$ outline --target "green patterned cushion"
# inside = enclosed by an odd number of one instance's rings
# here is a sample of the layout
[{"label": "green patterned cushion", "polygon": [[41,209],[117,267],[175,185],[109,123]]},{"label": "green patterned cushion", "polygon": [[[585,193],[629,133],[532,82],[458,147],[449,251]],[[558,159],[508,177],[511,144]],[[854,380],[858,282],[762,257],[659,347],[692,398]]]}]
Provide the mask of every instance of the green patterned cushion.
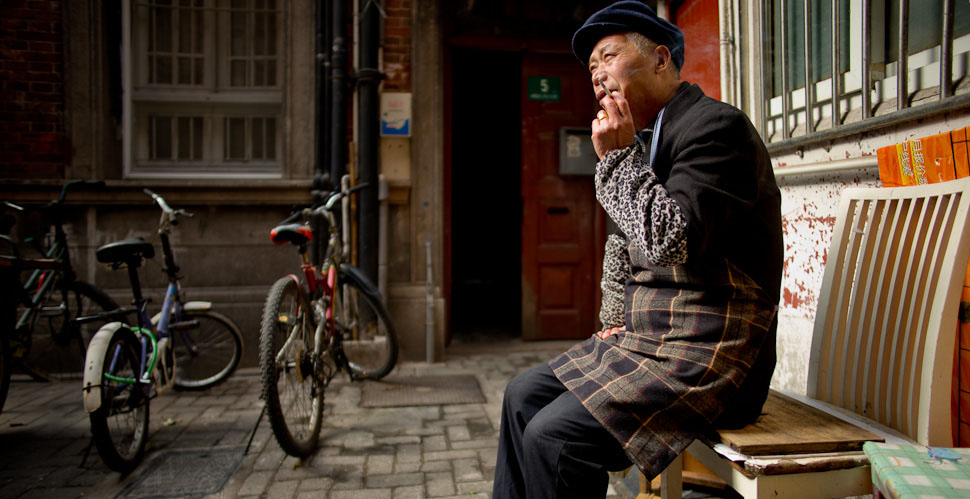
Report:
[{"label": "green patterned cushion", "polygon": [[871,463],[873,485],[886,497],[913,499],[970,497],[970,448],[944,448],[913,445],[866,442],[863,449]]}]

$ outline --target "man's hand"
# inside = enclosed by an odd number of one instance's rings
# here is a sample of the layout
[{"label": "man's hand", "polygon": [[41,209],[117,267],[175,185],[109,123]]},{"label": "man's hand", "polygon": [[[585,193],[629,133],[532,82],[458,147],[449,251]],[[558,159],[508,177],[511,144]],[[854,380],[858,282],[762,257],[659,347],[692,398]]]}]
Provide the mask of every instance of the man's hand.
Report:
[{"label": "man's hand", "polygon": [[592,140],[596,154],[601,159],[611,150],[624,148],[633,144],[636,131],[628,102],[618,90],[610,90],[601,97],[599,102],[602,109],[593,120],[591,124],[592,132]]},{"label": "man's hand", "polygon": [[620,332],[625,332],[625,325],[621,326],[608,329],[595,333],[596,335],[605,340],[608,337]]}]

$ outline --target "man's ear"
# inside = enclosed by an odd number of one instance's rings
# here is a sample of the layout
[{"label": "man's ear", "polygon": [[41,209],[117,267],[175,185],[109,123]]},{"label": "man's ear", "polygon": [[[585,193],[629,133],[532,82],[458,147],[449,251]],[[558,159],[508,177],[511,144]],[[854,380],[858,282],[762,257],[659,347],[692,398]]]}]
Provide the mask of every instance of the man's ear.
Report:
[{"label": "man's ear", "polygon": [[668,47],[664,45],[658,45],[655,50],[655,54],[657,63],[657,71],[664,69],[668,67],[671,60],[671,55],[670,51]]}]

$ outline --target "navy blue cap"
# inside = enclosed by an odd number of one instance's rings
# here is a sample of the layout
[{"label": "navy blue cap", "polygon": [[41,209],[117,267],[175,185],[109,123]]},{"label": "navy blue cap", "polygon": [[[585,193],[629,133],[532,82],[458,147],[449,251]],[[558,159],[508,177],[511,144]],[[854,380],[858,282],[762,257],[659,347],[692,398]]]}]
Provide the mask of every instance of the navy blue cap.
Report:
[{"label": "navy blue cap", "polygon": [[669,22],[659,17],[651,7],[637,0],[623,0],[615,3],[593,14],[575,33],[572,40],[573,52],[583,64],[588,64],[593,48],[605,36],[626,32],[638,32],[659,45],[665,45],[670,50],[673,62],[680,70],[684,65],[684,39],[681,30]]}]

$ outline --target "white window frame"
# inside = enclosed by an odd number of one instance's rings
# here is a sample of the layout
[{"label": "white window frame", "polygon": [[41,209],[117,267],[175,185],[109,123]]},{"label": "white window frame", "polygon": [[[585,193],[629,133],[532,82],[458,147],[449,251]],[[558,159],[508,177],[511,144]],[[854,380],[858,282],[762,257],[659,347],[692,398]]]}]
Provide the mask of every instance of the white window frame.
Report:
[{"label": "white window frame", "polygon": [[[160,85],[146,86],[135,83],[147,81],[147,64],[134,64],[139,41],[133,39],[133,9],[140,0],[122,1],[122,81],[123,101],[122,120],[123,178],[208,179],[283,179],[286,154],[284,137],[284,67],[288,55],[284,43],[287,23],[284,17],[286,11],[278,2],[276,40],[277,53],[275,86],[263,88],[232,89],[227,84],[219,85],[217,71],[223,71],[225,79],[229,79],[226,43],[219,44],[216,39],[218,35],[207,34],[204,41],[206,53],[213,58],[204,64],[203,88],[197,90],[176,85]],[[202,161],[189,161],[182,164],[163,161],[151,161],[146,154],[147,146],[148,115],[160,111],[174,116],[187,115],[203,117],[204,140]],[[272,117],[276,118],[275,160],[230,161],[222,159],[226,136],[223,128],[226,117]],[[206,8],[215,13],[212,18],[225,14],[228,8],[228,0],[207,0]],[[134,73],[137,68],[142,74]]]}]

